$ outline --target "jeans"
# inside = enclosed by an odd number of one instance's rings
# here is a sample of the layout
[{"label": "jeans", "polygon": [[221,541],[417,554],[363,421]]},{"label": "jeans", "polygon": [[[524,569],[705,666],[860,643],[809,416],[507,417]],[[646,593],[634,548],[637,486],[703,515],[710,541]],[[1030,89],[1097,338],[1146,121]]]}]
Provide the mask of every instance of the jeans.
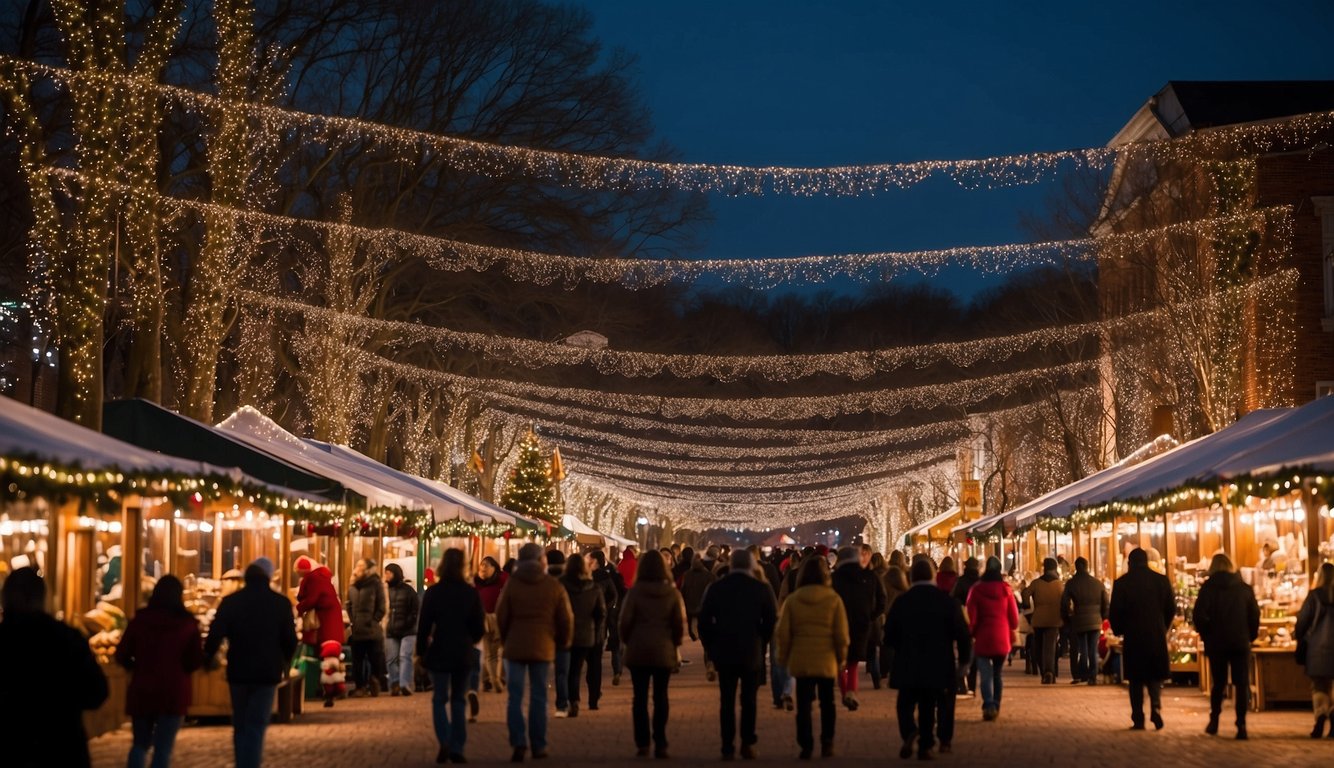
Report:
[{"label": "jeans", "polygon": [[387,667],[391,686],[395,684],[410,691],[412,689],[414,672],[412,659],[417,639],[415,635],[409,635],[402,638],[386,638]]},{"label": "jeans", "polygon": [[634,735],[636,746],[640,748],[648,748],[650,741],[650,720],[648,706],[648,693],[651,681],[653,689],[652,743],[659,750],[667,748],[666,727],[669,713],[668,686],[672,671],[672,667],[653,667],[631,666],[630,670],[633,688],[632,713]]},{"label": "jeans", "polygon": [[1096,629],[1088,631],[1081,631],[1073,633],[1071,649],[1071,666],[1073,679],[1089,682],[1095,682],[1097,677],[1098,655],[1097,647],[1100,631]]},{"label": "jeans", "polygon": [[1130,679],[1129,684],[1129,692],[1132,714],[1132,724],[1142,726],[1145,721],[1143,706],[1143,700],[1145,689],[1147,688],[1150,700],[1151,712],[1156,713],[1161,710],[1161,692],[1162,682],[1158,680],[1140,680]]},{"label": "jeans", "polygon": [[812,715],[812,705],[818,693],[820,703],[821,725],[820,739],[822,744],[832,743],[835,735],[836,711],[834,703],[834,692],[835,680],[831,678],[808,678],[802,677],[796,679],[796,724],[798,745],[804,753],[813,750]]},{"label": "jeans", "polygon": [[[546,736],[547,714],[547,673],[551,666],[549,662],[522,662],[505,660],[508,699],[507,704],[507,724],[511,748],[530,747],[534,752],[545,751],[547,744]],[[523,708],[523,699],[526,685],[531,688],[526,729]]]},{"label": "jeans", "polygon": [[470,650],[470,663],[467,675],[467,691],[479,691],[482,672],[482,650],[475,647]]},{"label": "jeans", "polygon": [[940,691],[937,697],[936,706],[936,732],[939,743],[943,745],[951,745],[955,727],[955,714],[957,702],[957,683]]},{"label": "jeans", "polygon": [[351,671],[353,680],[358,690],[368,687],[372,678],[378,680],[383,681],[386,676],[385,645],[383,640],[351,641],[352,663]]},{"label": "jeans", "polygon": [[1054,678],[1058,674],[1057,659],[1056,653],[1060,629],[1056,627],[1035,628],[1039,672],[1045,679],[1048,675]]},{"label": "jeans", "polygon": [[758,739],[756,731],[759,670],[735,665],[717,665],[720,689],[720,721],[723,755],[733,755],[737,728],[736,713],[736,695],[740,687],[740,711],[741,742],[744,747],[756,744]]},{"label": "jeans", "polygon": [[135,716],[132,722],[132,742],[127,761],[127,768],[142,768],[146,765],[149,748],[153,753],[151,768],[167,768],[171,762],[171,756],[177,734],[183,722],[183,716],[175,715],[161,715],[157,716]]},{"label": "jeans", "polygon": [[571,648],[567,684],[570,702],[577,703],[581,701],[579,678],[586,664],[586,680],[588,691],[588,702],[591,707],[596,707],[600,699],[602,674],[601,661],[602,649],[600,644],[592,646]]},{"label": "jeans", "polygon": [[786,668],[779,663],[775,644],[771,643],[769,647],[770,665],[770,685],[774,707],[780,706],[784,695],[788,693],[790,678]]},{"label": "jeans", "polygon": [[482,670],[482,679],[490,684],[493,691],[500,692],[504,688],[501,671],[503,647],[499,632],[497,619],[495,613],[487,613],[485,619],[485,633],[483,637],[484,660]]},{"label": "jeans", "polygon": [[1210,695],[1211,713],[1215,716],[1221,713],[1229,673],[1234,695],[1236,725],[1241,726],[1245,724],[1250,699],[1249,680],[1249,668],[1250,652],[1246,650],[1232,652],[1216,652],[1207,654],[1209,669],[1212,680]]},{"label": "jeans", "polygon": [[934,745],[933,731],[938,700],[944,689],[928,688],[900,688],[897,699],[896,709],[900,735],[903,741],[907,742],[916,737],[920,737],[918,748],[920,754],[927,751]]},{"label": "jeans", "polygon": [[276,685],[240,684],[229,684],[232,711],[234,752],[236,768],[257,768],[261,765],[265,732],[269,724],[274,706]]},{"label": "jeans", "polygon": [[564,710],[568,708],[569,701],[568,676],[571,653],[569,648],[557,649],[554,664],[554,681],[556,700],[555,706],[557,710]]},{"label": "jeans", "polygon": [[451,755],[463,755],[467,735],[466,731],[467,713],[466,686],[468,670],[455,670],[447,672],[430,672],[433,684],[432,697],[432,717],[435,734],[440,747],[447,750]]},{"label": "jeans", "polygon": [[983,710],[990,709],[999,710],[1002,697],[1002,671],[1005,657],[1001,656],[995,657],[980,656],[976,659],[979,676],[979,687]]}]

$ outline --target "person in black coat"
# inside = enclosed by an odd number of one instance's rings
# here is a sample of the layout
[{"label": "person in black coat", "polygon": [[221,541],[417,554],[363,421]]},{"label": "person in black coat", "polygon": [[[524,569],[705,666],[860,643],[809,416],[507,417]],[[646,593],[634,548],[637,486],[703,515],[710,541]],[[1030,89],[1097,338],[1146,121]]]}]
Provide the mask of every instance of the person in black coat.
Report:
[{"label": "person in black coat", "polygon": [[1233,564],[1225,554],[1219,553],[1211,561],[1208,580],[1201,586],[1194,608],[1194,623],[1203,643],[1213,682],[1210,699],[1211,712],[1206,734],[1217,735],[1229,669],[1234,690],[1237,739],[1247,739],[1246,716],[1249,704],[1249,662],[1252,643],[1258,635],[1260,612],[1254,592],[1234,571]]},{"label": "person in black coat", "polygon": [[385,631],[387,666],[390,682],[390,696],[412,695],[414,673],[412,659],[415,654],[415,646],[420,600],[416,589],[407,582],[400,565],[391,562],[385,569],[388,592],[388,619]]},{"label": "person in black coat", "polygon": [[1109,620],[1112,633],[1123,637],[1122,657],[1123,675],[1128,681],[1132,715],[1132,730],[1144,730],[1143,696],[1146,686],[1149,694],[1151,713],[1150,718],[1157,730],[1164,726],[1161,714],[1161,682],[1170,676],[1170,663],[1167,646],[1167,632],[1175,616],[1175,599],[1170,582],[1165,576],[1149,569],[1147,552],[1137,547],[1128,555],[1128,571],[1114,582],[1109,609]]},{"label": "person in black coat", "polygon": [[765,660],[764,647],[770,640],[777,621],[777,603],[771,587],[751,576],[754,561],[750,552],[738,549],[731,554],[729,574],[709,586],[703,598],[697,620],[701,642],[712,660],[720,682],[720,719],[723,759],[732,759],[736,729],[735,698],[739,684],[741,697],[741,752],[743,759],[755,758],[758,683]]},{"label": "person in black coat", "polygon": [[99,708],[108,697],[108,683],[86,640],[79,632],[44,612],[46,585],[35,569],[26,566],[14,570],[4,581],[2,598],[4,619],[0,624],[0,733],[4,735],[0,761],[7,768],[38,768],[42,766],[87,766],[91,764],[82,712]]},{"label": "person in black coat", "polygon": [[843,602],[849,625],[849,647],[845,667],[841,672],[838,680],[843,703],[851,712],[859,707],[857,699],[859,664],[868,657],[869,647],[873,640],[871,631],[878,617],[884,614],[887,600],[883,584],[875,573],[862,565],[859,550],[851,546],[839,549],[835,568],[832,574],[831,585]]},{"label": "person in black coat", "polygon": [[228,641],[226,676],[230,691],[234,732],[233,741],[237,768],[257,767],[261,764],[264,738],[273,708],[277,685],[288,675],[297,646],[294,609],[291,600],[269,587],[276,567],[268,558],[261,557],[246,567],[243,589],[224,598],[219,604],[204,645],[205,666],[216,666],[215,657],[223,641]]},{"label": "person in black coat", "polygon": [[[886,620],[885,633],[886,644],[894,649],[890,686],[899,691],[896,707],[900,733],[903,740],[900,757],[911,757],[916,739],[919,759],[929,759],[934,742],[933,731],[935,714],[941,697],[954,695],[958,673],[971,659],[971,636],[962,611],[950,595],[936,586],[934,567],[928,559],[915,559],[910,570],[911,588],[893,602]],[[949,751],[951,745],[942,741],[941,752]]]},{"label": "person in black coat", "polygon": [[439,745],[438,764],[451,760],[457,763],[464,762],[469,683],[474,648],[485,633],[485,616],[480,596],[469,583],[465,574],[465,556],[462,550],[451,548],[444,553],[438,572],[439,581],[427,589],[421,602],[416,644],[417,660],[429,673],[432,679],[432,712],[434,729]]}]

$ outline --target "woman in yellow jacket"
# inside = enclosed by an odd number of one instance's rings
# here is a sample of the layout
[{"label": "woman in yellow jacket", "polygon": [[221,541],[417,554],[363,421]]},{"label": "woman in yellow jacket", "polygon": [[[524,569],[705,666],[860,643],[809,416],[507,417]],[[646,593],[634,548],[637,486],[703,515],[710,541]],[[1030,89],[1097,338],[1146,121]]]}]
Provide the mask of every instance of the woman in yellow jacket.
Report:
[{"label": "woman in yellow jacket", "polygon": [[835,726],[834,684],[839,671],[845,664],[849,647],[849,628],[842,600],[830,586],[829,568],[824,558],[811,558],[801,564],[796,588],[783,604],[775,636],[775,641],[780,662],[796,681],[796,727],[801,759],[810,759],[813,749],[812,720],[812,703],[818,690],[821,715],[821,752],[824,757],[832,757]]}]

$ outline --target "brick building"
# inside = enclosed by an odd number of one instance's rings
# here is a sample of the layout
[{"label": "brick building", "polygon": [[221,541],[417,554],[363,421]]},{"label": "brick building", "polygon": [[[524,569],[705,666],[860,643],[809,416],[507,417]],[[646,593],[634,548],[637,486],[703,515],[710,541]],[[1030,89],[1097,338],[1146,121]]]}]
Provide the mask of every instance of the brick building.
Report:
[{"label": "brick building", "polygon": [[[1209,154],[1183,154],[1120,161],[1114,170],[1094,233],[1104,235],[1261,211],[1274,206],[1289,206],[1292,214],[1253,225],[1226,227],[1202,237],[1196,234],[1137,244],[1132,254],[1102,255],[1099,267],[1099,297],[1104,316],[1112,317],[1245,287],[1264,277],[1287,275],[1283,294],[1251,295],[1201,321],[1198,340],[1188,324],[1162,335],[1148,357],[1162,357],[1133,374],[1104,365],[1105,399],[1121,453],[1135,441],[1165,432],[1188,438],[1219,428],[1236,416],[1259,407],[1300,404],[1334,390],[1334,131],[1325,130],[1296,146],[1269,143],[1253,148],[1212,148]],[[1276,122],[1295,115],[1334,111],[1334,81],[1236,82],[1171,82],[1148,100],[1110,142],[1109,146],[1203,136],[1227,127]],[[1199,341],[1203,350],[1179,354],[1179,348]],[[1135,375],[1141,378],[1131,395],[1123,380]],[[1218,349],[1236,350],[1229,360]],[[1168,358],[1188,360],[1174,366]],[[1108,338],[1110,350],[1119,340]]]}]

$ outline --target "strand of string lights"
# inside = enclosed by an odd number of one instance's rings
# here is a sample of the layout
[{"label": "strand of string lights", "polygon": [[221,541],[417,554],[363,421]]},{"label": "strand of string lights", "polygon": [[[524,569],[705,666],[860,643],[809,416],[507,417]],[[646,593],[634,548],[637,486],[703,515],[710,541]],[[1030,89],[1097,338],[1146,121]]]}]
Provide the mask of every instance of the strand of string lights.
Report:
[{"label": "strand of string lights", "polygon": [[395,372],[407,378],[493,391],[517,397],[554,400],[633,413],[657,415],[667,418],[706,418],[723,416],[738,420],[801,420],[864,413],[892,415],[907,409],[929,410],[942,407],[967,407],[998,397],[1044,385],[1055,386],[1096,369],[1099,361],[1087,360],[966,380],[919,386],[817,396],[711,398],[611,393],[583,389],[558,387],[468,376],[401,363],[353,348],[349,353],[365,365]]},{"label": "strand of string lights", "polygon": [[[748,376],[760,376],[773,381],[785,382],[817,374],[830,374],[858,380],[909,365],[921,368],[936,362],[947,362],[963,368],[983,360],[997,362],[1027,350],[1062,346],[1110,331],[1124,331],[1185,308],[1183,303],[1104,320],[1037,329],[1013,335],[986,337],[972,340],[811,355],[746,355],[668,354],[605,349],[591,350],[565,344],[469,332],[411,322],[391,321],[347,313],[254,291],[241,291],[240,296],[246,304],[338,323],[347,323],[366,331],[389,333],[405,343],[427,342],[443,353],[461,349],[532,369],[561,365],[591,364],[601,374],[641,377],[669,374],[682,378],[709,377],[725,382]],[[1225,291],[1202,296],[1197,302],[1217,301],[1221,293],[1229,300],[1261,298],[1275,286],[1289,287],[1282,271]]]},{"label": "strand of string lights", "polygon": [[662,259],[581,257],[476,244],[389,228],[372,228],[344,222],[301,218],[176,197],[55,166],[46,169],[52,176],[86,185],[96,185],[163,206],[174,212],[188,211],[264,227],[291,239],[300,228],[314,229],[323,235],[357,239],[388,263],[412,256],[441,271],[484,271],[499,267],[507,277],[543,285],[558,284],[568,289],[582,282],[617,284],[629,289],[642,289],[677,282],[690,282],[708,276],[755,288],[768,288],[791,283],[821,283],[841,274],[869,281],[884,281],[907,271],[930,276],[946,264],[961,264],[986,272],[1111,257],[1133,252],[1166,237],[1187,236],[1214,240],[1243,226],[1259,230],[1274,221],[1281,239],[1291,229],[1291,206],[1277,206],[1248,210],[1223,216],[1174,223],[1146,229],[1072,240],[955,247],[944,249],[745,259]]},{"label": "strand of string lights", "polygon": [[710,479],[724,485],[760,484],[769,486],[798,484],[793,478],[802,477],[804,482],[826,478],[837,479],[910,466],[954,450],[956,446],[937,443],[928,448],[911,451],[888,451],[880,455],[864,457],[836,457],[829,459],[778,462],[774,460],[721,462],[716,460],[671,459],[643,459],[619,453],[609,453],[591,450],[585,447],[565,444],[569,467],[576,467],[584,465],[633,472],[639,477],[680,478],[688,477]]},{"label": "strand of string lights", "polygon": [[518,175],[591,190],[666,189],[732,195],[853,196],[911,187],[933,177],[944,176],[967,188],[998,187],[1033,183],[1048,178],[1061,168],[1105,168],[1118,158],[1148,157],[1158,159],[1196,158],[1228,149],[1263,151],[1277,147],[1307,146],[1334,124],[1334,112],[1310,113],[1277,121],[1226,127],[1165,140],[1101,147],[1029,153],[975,159],[933,160],[824,167],[745,166],[725,164],[667,162],[589,155],[490,143],[453,136],[446,136],[353,118],[316,114],[260,103],[224,99],[214,95],[135,76],[103,71],[73,70],[4,55],[0,65],[48,79],[66,90],[83,83],[155,94],[189,113],[243,114],[276,128],[314,130],[313,140],[333,146],[373,142],[418,155],[424,148],[451,167],[492,178]]}]

